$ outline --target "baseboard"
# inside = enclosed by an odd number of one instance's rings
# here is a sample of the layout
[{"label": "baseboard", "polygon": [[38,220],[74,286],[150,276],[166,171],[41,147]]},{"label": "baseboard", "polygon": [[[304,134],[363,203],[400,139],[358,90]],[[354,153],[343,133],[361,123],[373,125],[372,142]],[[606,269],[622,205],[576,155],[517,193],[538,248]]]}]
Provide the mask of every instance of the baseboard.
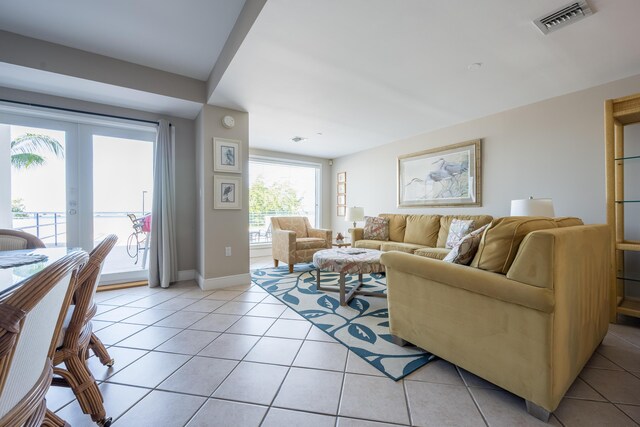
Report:
[{"label": "baseboard", "polygon": [[191,280],[196,279],[196,271],[194,270],[181,270],[183,271],[178,271],[178,281],[180,281]]},{"label": "baseboard", "polygon": [[249,284],[251,281],[251,277],[250,273],[244,273],[242,274],[213,278],[205,279],[197,273],[196,275],[196,279],[200,288],[203,290],[212,290],[230,287],[245,284]]}]

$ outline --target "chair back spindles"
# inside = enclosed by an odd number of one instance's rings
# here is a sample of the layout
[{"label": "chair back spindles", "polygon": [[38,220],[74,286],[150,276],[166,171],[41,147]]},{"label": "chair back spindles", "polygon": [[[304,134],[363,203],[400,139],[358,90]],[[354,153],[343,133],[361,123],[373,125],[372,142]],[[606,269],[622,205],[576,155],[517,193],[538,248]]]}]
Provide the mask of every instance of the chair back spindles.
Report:
[{"label": "chair back spindles", "polygon": [[0,302],[0,342],[0,425],[40,425],[45,412],[44,397],[51,382],[52,372],[51,360],[60,329],[71,300],[77,279],[77,269],[89,258],[85,252],[78,251],[70,253],[32,277]]}]

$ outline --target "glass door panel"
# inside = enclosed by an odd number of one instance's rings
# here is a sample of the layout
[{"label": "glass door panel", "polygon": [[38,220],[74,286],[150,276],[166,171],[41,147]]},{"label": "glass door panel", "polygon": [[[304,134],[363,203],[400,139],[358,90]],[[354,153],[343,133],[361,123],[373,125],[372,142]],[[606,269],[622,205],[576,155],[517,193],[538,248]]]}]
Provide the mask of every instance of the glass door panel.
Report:
[{"label": "glass door panel", "polygon": [[92,210],[93,214],[92,223],[93,246],[97,245],[107,234],[117,234],[118,242],[107,258],[103,270],[103,283],[112,283],[125,281],[146,280],[148,265],[148,249],[153,182],[153,149],[156,133],[98,127],[94,126],[87,130],[91,132],[91,152]]},{"label": "glass door panel", "polygon": [[78,212],[77,205],[78,195],[75,145],[76,127],[64,122],[0,113],[0,163],[3,175],[0,181],[0,195],[1,227],[18,229],[37,236],[49,247],[62,246],[79,246],[78,233]]}]

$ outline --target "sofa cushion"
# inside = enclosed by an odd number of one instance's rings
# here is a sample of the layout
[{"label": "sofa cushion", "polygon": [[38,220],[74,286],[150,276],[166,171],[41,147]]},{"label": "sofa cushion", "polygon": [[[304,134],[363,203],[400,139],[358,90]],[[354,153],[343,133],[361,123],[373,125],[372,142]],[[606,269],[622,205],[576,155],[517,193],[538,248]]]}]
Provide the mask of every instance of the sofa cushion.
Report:
[{"label": "sofa cushion", "polygon": [[533,231],[545,229],[558,228],[555,222],[552,218],[538,217],[504,217],[493,220],[485,232],[481,241],[477,253],[470,266],[489,271],[503,274],[507,273],[517,253],[520,244],[526,235]]},{"label": "sofa cushion", "polygon": [[484,232],[488,227],[488,223],[478,229],[466,235],[459,241],[443,259],[443,261],[448,262],[465,265],[468,265],[473,259],[479,247]]},{"label": "sofa cushion", "polygon": [[474,220],[469,220],[453,219],[450,226],[445,248],[451,249],[455,246],[469,233],[474,230],[475,226]]},{"label": "sofa cushion", "polygon": [[408,243],[396,242],[383,242],[381,246],[381,251],[390,251],[394,250],[409,253],[413,253],[417,249],[424,248],[424,246],[422,245]]},{"label": "sofa cushion", "polygon": [[389,219],[389,240],[397,242],[403,242],[405,233],[406,225],[406,215],[402,214],[381,214],[380,217]]},{"label": "sofa cushion", "polygon": [[384,242],[383,241],[375,240],[357,240],[354,244],[353,246],[357,248],[371,249],[380,250],[381,246]]},{"label": "sofa cushion", "polygon": [[316,238],[309,237],[305,238],[296,238],[296,250],[301,250],[319,248],[323,248],[327,246],[327,240],[320,238]]},{"label": "sofa cushion", "polygon": [[414,255],[417,255],[434,259],[442,260],[448,255],[451,250],[444,248],[422,248],[414,251]]},{"label": "sofa cushion", "polygon": [[557,218],[553,218],[556,224],[559,228],[573,226],[577,226],[584,225],[583,221],[579,218],[575,217],[559,217]]},{"label": "sofa cushion", "polygon": [[407,215],[406,220],[406,228],[404,236],[404,243],[410,243],[424,246],[435,247],[436,245],[439,229],[440,219],[440,215]]},{"label": "sofa cushion", "polygon": [[365,223],[363,235],[364,239],[371,240],[389,241],[389,220],[385,218],[379,217],[370,217],[366,216],[365,219]]},{"label": "sofa cushion", "polygon": [[439,248],[445,248],[446,243],[449,232],[450,226],[453,219],[473,220],[475,224],[474,229],[478,229],[483,226],[490,223],[492,221],[493,217],[489,215],[446,215],[440,217],[440,226],[437,243],[435,246]]}]

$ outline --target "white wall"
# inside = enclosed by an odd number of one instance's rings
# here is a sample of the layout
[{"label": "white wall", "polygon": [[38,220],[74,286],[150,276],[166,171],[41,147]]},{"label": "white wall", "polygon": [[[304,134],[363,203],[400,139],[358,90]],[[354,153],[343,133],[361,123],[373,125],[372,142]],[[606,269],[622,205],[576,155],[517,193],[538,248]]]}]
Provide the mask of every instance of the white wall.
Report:
[{"label": "white wall", "polygon": [[[349,206],[364,206],[366,215],[376,215],[380,213],[466,213],[473,214],[486,213],[497,217],[509,215],[510,200],[530,197],[552,197],[557,216],[579,216],[587,223],[602,223],[606,222],[605,205],[604,135],[604,100],[629,95],[640,91],[640,75],[518,108],[399,141],[334,160],[333,172],[347,171],[347,200]],[[397,156],[469,140],[483,138],[482,171],[483,206],[475,208],[397,208]],[[334,173],[332,179],[333,232],[346,230],[349,225],[335,213],[336,197],[336,178]]]}]

